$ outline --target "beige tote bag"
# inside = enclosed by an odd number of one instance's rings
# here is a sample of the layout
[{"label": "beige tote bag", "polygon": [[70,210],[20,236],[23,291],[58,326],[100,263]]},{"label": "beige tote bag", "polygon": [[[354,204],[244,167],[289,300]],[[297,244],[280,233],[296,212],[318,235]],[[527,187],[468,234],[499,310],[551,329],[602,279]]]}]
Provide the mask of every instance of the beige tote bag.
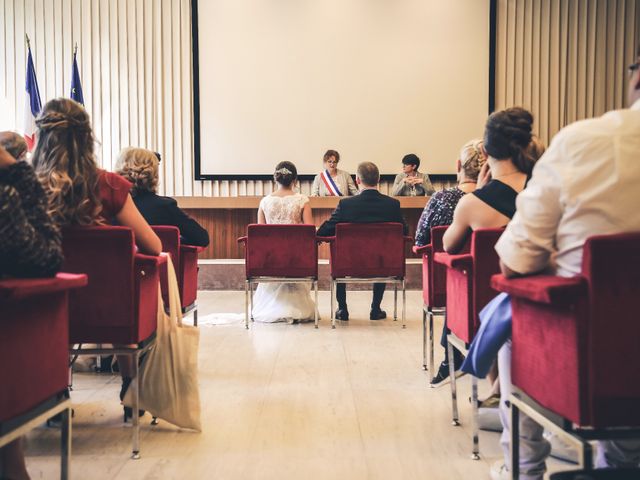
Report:
[{"label": "beige tote bag", "polygon": [[[199,328],[182,324],[179,291],[175,271],[169,256],[167,255],[168,288],[169,292],[169,316],[165,312],[160,291],[158,297],[157,339],[145,357],[139,370],[140,382],[139,407],[153,415],[179,427],[201,431],[200,411],[201,413],[198,379],[198,362]],[[124,404],[131,407],[133,402],[132,388],[129,388],[124,399]],[[135,381],[130,385],[135,389]]]}]

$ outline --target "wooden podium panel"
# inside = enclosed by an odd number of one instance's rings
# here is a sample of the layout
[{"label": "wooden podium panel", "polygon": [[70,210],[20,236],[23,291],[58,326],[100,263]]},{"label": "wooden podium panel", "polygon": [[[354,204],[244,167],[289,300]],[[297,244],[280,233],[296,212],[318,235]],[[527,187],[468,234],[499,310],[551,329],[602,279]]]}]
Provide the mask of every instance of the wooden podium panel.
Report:
[{"label": "wooden podium panel", "polygon": [[[179,206],[208,230],[211,238],[211,244],[200,254],[199,259],[223,259],[244,258],[243,248],[237,244],[237,238],[244,235],[248,224],[257,222],[257,210],[262,196],[245,196],[241,197],[175,197]],[[418,220],[429,197],[395,197],[400,201],[404,217],[409,226],[409,234],[414,236]],[[317,227],[329,218],[339,201],[339,197],[310,197],[310,204],[312,209],[314,222]],[[319,258],[329,259],[328,245],[321,245],[319,251]],[[409,244],[407,256],[413,256]]]}]

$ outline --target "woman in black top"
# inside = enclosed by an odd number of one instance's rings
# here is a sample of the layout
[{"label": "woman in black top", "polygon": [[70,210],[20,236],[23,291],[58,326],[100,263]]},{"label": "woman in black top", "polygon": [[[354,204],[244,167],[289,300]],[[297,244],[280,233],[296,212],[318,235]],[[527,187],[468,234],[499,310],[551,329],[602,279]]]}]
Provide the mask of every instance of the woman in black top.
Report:
[{"label": "woman in black top", "polygon": [[518,193],[523,190],[530,175],[536,159],[532,152],[532,131],[533,117],[526,109],[516,107],[493,113],[489,118],[485,127],[484,146],[488,158],[479,175],[477,188],[472,194],[461,199],[456,208],[453,221],[443,238],[444,249],[449,253],[456,253],[464,244],[471,231],[481,228],[496,228],[505,226],[514,215],[516,208],[515,201]]},{"label": "woman in black top", "polygon": [[206,247],[209,243],[209,235],[207,231],[179,208],[175,199],[157,195],[159,156],[150,150],[130,147],[121,151],[116,167],[117,173],[125,178],[133,184],[131,191],[134,203],[146,221],[151,225],[164,225],[175,226],[179,228],[182,242],[191,245]]},{"label": "woman in black top", "polygon": [[[525,109],[517,107],[493,113],[488,119],[485,129],[483,148],[489,157],[481,169],[476,190],[460,200],[454,212],[453,222],[443,237],[443,247],[449,253],[457,253],[463,246],[472,231],[481,228],[497,228],[506,226],[515,213],[517,194],[524,189],[536,161],[545,149],[532,135],[533,116]],[[440,384],[449,377],[449,366],[445,358],[431,384],[435,386]],[[454,348],[454,366],[457,371],[462,363],[462,355]],[[497,387],[494,376],[498,373],[494,371],[488,378]],[[442,336],[441,343],[446,349],[446,329]]]}]

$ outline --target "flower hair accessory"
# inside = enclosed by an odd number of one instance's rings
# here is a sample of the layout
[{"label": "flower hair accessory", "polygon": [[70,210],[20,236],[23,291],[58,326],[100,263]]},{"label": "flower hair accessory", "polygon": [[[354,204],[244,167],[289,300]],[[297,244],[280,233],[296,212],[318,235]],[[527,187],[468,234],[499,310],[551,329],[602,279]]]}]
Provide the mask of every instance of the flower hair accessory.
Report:
[{"label": "flower hair accessory", "polygon": [[274,174],[278,174],[289,175],[293,173],[288,169],[283,167],[275,171]]}]

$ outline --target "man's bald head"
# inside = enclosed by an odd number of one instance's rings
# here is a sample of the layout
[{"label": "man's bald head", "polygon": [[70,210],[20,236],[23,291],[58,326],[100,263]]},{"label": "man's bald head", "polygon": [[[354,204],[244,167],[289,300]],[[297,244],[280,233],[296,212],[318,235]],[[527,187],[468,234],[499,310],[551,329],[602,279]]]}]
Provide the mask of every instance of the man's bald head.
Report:
[{"label": "man's bald head", "polygon": [[17,160],[23,160],[28,150],[27,144],[23,136],[11,131],[4,131],[0,133],[0,145],[12,156]]}]

